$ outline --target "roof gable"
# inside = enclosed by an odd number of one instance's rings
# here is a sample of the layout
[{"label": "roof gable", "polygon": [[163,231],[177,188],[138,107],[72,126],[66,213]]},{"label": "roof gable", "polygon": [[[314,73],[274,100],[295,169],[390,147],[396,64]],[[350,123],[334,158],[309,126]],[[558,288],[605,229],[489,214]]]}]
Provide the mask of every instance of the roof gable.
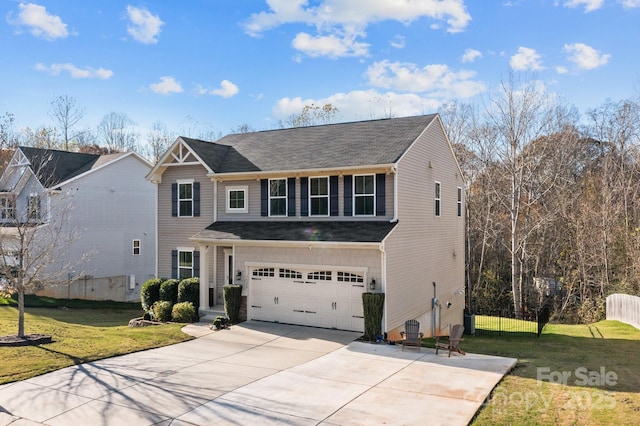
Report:
[{"label": "roof gable", "polygon": [[19,147],[19,151],[23,154],[24,158],[29,164],[35,176],[45,188],[50,188],[90,170],[100,158],[100,155],[90,154],[26,147]]}]

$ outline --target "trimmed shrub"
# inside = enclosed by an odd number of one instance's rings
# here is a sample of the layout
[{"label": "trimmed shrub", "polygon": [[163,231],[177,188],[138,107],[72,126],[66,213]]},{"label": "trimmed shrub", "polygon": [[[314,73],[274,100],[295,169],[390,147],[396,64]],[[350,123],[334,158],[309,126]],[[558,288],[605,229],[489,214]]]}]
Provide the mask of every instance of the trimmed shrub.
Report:
[{"label": "trimmed shrub", "polygon": [[148,311],[152,306],[156,302],[160,300],[160,287],[163,279],[159,278],[153,278],[148,280],[142,285],[141,290],[141,302],[143,311]]},{"label": "trimmed shrub", "polygon": [[196,310],[198,309],[200,304],[199,295],[199,278],[194,277],[192,278],[188,278],[181,280],[178,286],[178,296],[177,300],[180,304],[180,302],[191,302]]},{"label": "trimmed shrub", "polygon": [[180,302],[173,306],[171,315],[172,321],[182,323],[189,323],[196,322],[199,318],[197,312],[192,303],[188,302]]},{"label": "trimmed shrub", "polygon": [[224,305],[225,311],[230,323],[235,324],[239,322],[239,314],[241,305],[242,297],[242,285],[223,285],[223,291]]},{"label": "trimmed shrub", "polygon": [[178,289],[179,281],[175,279],[169,279],[162,282],[160,287],[159,294],[159,300],[171,302],[173,304],[177,303],[178,295]]},{"label": "trimmed shrub", "polygon": [[154,303],[152,307],[153,312],[156,320],[162,322],[167,322],[171,320],[172,314],[172,304],[167,301],[159,301]]},{"label": "trimmed shrub", "polygon": [[363,293],[362,295],[364,316],[365,336],[369,341],[376,341],[378,336],[382,334],[382,321],[385,293]]}]

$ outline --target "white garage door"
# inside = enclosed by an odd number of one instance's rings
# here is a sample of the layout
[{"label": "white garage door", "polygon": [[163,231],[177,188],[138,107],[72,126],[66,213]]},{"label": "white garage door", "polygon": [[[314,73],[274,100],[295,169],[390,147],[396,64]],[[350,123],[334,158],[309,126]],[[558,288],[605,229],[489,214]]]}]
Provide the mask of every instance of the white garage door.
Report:
[{"label": "white garage door", "polygon": [[304,270],[284,266],[253,268],[250,272],[250,306],[252,319],[356,331],[364,331],[364,321],[362,303],[362,294],[364,290],[365,275],[341,270],[309,269]]}]

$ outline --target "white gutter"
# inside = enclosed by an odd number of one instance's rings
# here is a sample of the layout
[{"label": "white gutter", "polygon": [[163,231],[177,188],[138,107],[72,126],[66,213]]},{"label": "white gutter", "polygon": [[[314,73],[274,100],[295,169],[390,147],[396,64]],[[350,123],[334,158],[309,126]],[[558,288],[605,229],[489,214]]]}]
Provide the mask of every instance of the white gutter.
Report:
[{"label": "white gutter", "polygon": [[307,241],[294,241],[272,240],[245,240],[229,238],[230,239],[221,239],[193,236],[188,240],[203,244],[222,245],[241,246],[284,247],[303,248],[311,250],[314,249],[337,248],[342,249],[373,249],[382,250],[382,243],[376,242],[329,242]]},{"label": "white gutter", "polygon": [[340,175],[349,174],[353,171],[363,170],[382,171],[393,171],[395,164],[378,164],[376,165],[350,166],[349,167],[333,168],[303,169],[285,170],[263,171],[224,173],[210,173],[206,175],[213,180],[223,181],[228,180],[242,180],[264,178],[271,176],[282,176],[283,174],[304,176],[309,175],[320,174],[324,175],[329,174],[338,174]]},{"label": "white gutter", "polygon": [[398,171],[397,164],[393,164],[395,165],[392,165],[391,172],[393,173],[394,181],[394,215],[390,221],[392,223],[396,223],[398,220]]}]

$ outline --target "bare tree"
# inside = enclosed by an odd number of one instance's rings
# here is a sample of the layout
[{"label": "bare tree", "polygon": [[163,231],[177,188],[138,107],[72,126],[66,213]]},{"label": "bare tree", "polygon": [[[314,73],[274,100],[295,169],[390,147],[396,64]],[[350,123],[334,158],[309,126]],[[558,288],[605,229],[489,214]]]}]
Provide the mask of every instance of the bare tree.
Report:
[{"label": "bare tree", "polygon": [[[79,236],[79,232],[75,230],[69,220],[72,208],[72,197],[70,193],[64,192],[49,191],[41,186],[39,192],[26,194],[8,190],[0,199],[0,216],[4,226],[0,227],[0,291],[11,294],[16,293],[18,300],[18,337],[25,337],[24,296],[44,287],[69,281],[68,271],[77,270],[87,258],[67,260],[61,255]],[[23,164],[16,167],[18,176],[29,176],[28,167]],[[46,162],[51,160],[44,157],[38,160]],[[40,170],[52,170],[46,166]]]},{"label": "bare tree", "polygon": [[335,121],[338,113],[338,109],[330,103],[320,106],[313,104],[304,106],[302,110],[299,114],[292,114],[287,121],[290,127],[305,127],[320,124],[328,124]]},{"label": "bare tree", "polygon": [[126,113],[122,113],[110,112],[103,117],[97,127],[97,137],[101,144],[109,149],[109,152],[129,151],[136,150],[138,138],[138,133],[133,130],[134,122],[130,119]]},{"label": "bare tree", "polygon": [[156,164],[164,153],[175,139],[176,135],[172,132],[168,130],[165,124],[159,121],[153,123],[152,129],[147,133],[147,141],[150,152],[146,157],[149,158],[152,164]]},{"label": "bare tree", "polygon": [[81,121],[85,114],[85,109],[77,106],[75,98],[66,95],[62,95],[55,98],[50,104],[51,106],[50,115],[56,122],[62,138],[64,150],[68,151],[70,141],[76,137],[78,134],[73,132],[73,127]]}]

